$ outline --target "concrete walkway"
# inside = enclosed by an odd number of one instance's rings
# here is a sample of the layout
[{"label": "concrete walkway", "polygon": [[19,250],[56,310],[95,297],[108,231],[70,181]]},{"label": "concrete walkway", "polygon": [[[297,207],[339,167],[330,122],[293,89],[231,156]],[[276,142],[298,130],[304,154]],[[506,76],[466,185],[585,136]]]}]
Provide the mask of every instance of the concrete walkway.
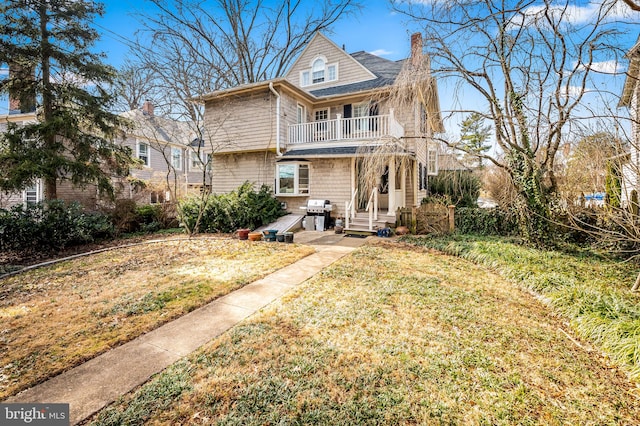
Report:
[{"label": "concrete walkway", "polygon": [[365,239],[349,238],[329,232],[304,231],[295,234],[293,242],[312,245],[317,249],[315,253],[208,304],[136,339],[109,351],[81,365],[8,399],[3,402],[70,403],[70,424],[77,424],[131,390],[147,381],[150,377],[218,336],[339,259],[363,244]]}]

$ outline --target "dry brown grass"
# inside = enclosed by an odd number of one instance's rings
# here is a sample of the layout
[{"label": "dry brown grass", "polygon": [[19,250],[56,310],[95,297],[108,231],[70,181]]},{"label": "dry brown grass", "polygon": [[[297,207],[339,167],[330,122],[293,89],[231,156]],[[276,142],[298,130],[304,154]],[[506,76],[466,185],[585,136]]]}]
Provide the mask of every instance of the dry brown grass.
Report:
[{"label": "dry brown grass", "polygon": [[0,399],[72,367],[112,347],[121,344],[303,257],[314,251],[305,246],[248,242],[222,238],[201,238],[153,243],[110,251],[73,260],[29,272],[0,281]]},{"label": "dry brown grass", "polygon": [[587,351],[588,345],[568,337],[568,327],[536,299],[497,275],[461,259],[397,244],[362,247],[281,299],[165,373],[99,416],[96,425],[127,424],[394,424],[636,424],[640,414],[640,397],[625,375],[595,351]]}]

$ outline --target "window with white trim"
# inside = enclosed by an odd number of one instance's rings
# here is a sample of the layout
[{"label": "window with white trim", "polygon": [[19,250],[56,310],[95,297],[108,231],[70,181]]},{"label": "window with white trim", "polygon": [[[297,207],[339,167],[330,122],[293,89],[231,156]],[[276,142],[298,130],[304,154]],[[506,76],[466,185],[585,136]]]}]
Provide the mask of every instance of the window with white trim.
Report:
[{"label": "window with white trim", "polygon": [[212,161],[211,153],[207,153],[194,151],[190,151],[190,156],[191,160],[190,165],[190,170],[202,170],[205,165],[207,170],[210,170]]},{"label": "window with white trim", "polygon": [[306,122],[306,108],[305,106],[301,104],[297,104],[297,124],[302,124]]},{"label": "window with white trim", "polygon": [[173,168],[177,170],[181,170],[182,168],[182,149],[173,147],[171,149],[171,164]]},{"label": "window with white trim", "polygon": [[333,81],[337,80],[337,65],[333,64],[328,66],[327,67],[327,71],[328,75],[327,77],[328,81]]},{"label": "window with white trim", "polygon": [[288,162],[286,163],[278,163],[276,166],[276,195],[304,195],[309,194],[309,163]]},{"label": "window with white trim", "polygon": [[427,175],[438,175],[438,152],[437,147],[427,147]]},{"label": "window with white trim", "polygon": [[300,80],[301,82],[301,86],[306,86],[310,85],[310,71],[302,71]]},{"label": "window with white trim", "polygon": [[150,165],[150,152],[149,145],[143,142],[137,142],[136,152],[137,158],[141,160],[145,166],[149,167]]},{"label": "window with white trim", "polygon": [[329,111],[328,108],[324,108],[326,109],[322,109],[316,110],[314,111],[315,119],[315,121],[324,121],[328,120],[329,115]]},{"label": "window with white trim", "polygon": [[321,83],[325,81],[325,62],[322,58],[318,58],[313,62],[312,69],[312,83],[314,84]]},{"label": "window with white trim", "polygon": [[34,184],[26,188],[23,192],[23,201],[27,204],[35,204],[43,200],[42,193],[42,184],[40,180],[37,180]]},{"label": "window with white trim", "polygon": [[302,87],[316,84],[320,84],[325,82],[336,81],[338,77],[338,63],[328,64],[326,58],[322,56],[317,56],[310,64],[310,68],[300,72],[300,84]]}]

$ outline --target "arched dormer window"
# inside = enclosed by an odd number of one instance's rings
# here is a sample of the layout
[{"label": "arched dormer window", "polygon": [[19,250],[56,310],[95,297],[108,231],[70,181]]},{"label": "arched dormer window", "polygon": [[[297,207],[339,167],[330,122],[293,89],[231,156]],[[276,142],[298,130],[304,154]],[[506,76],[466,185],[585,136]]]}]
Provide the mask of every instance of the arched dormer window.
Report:
[{"label": "arched dormer window", "polygon": [[318,56],[312,60],[310,64],[310,68],[301,71],[300,76],[300,85],[303,87],[337,80],[338,68],[338,63],[327,64],[327,59],[323,56]]},{"label": "arched dormer window", "polygon": [[325,62],[322,58],[318,58],[313,62],[312,69],[312,83],[314,84],[321,83],[325,81]]}]

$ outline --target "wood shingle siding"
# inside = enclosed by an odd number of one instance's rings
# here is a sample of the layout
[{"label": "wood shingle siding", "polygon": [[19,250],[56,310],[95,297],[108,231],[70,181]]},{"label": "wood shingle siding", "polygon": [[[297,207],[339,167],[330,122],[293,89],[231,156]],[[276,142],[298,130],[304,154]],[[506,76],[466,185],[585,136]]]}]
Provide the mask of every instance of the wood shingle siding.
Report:
[{"label": "wood shingle siding", "polygon": [[286,78],[295,85],[300,87],[300,72],[311,68],[311,64],[314,59],[320,56],[326,58],[327,65],[334,64],[338,64],[337,74],[337,81],[326,81],[323,83],[302,87],[304,90],[315,90],[330,86],[339,85],[369,80],[376,77],[344,51],[319,32],[314,38],[296,61],[292,68],[287,73]]},{"label": "wood shingle siding", "polygon": [[[276,102],[275,95],[267,89],[247,96],[234,97],[231,101],[227,99],[207,101],[205,108],[205,128],[204,139],[207,146],[212,142],[213,153],[223,153],[249,151],[275,150],[276,146],[275,136],[276,132]],[[282,135],[286,134],[284,124],[281,123]]]},{"label": "wood shingle siding", "polygon": [[231,154],[219,154],[213,156],[212,179],[212,192],[216,194],[227,193],[236,189],[246,181],[256,184],[256,190],[258,190],[260,185],[265,184],[273,188],[275,180],[275,154],[271,152],[251,152],[253,153]]}]

